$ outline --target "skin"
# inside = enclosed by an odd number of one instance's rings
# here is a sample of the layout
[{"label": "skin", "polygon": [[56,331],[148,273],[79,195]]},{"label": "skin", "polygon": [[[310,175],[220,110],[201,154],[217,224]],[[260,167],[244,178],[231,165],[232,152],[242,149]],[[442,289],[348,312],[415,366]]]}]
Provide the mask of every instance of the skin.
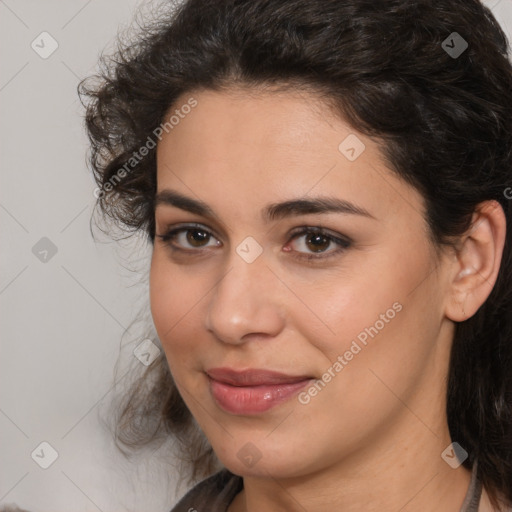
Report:
[{"label": "skin", "polygon": [[[460,509],[469,484],[470,472],[461,466],[453,470],[440,455],[451,442],[445,411],[445,389],[450,347],[455,324],[473,315],[490,294],[499,270],[505,235],[505,217],[498,202],[485,202],[474,216],[473,228],[461,239],[459,249],[437,255],[428,239],[423,197],[386,167],[376,142],[359,133],[327,109],[313,93],[229,90],[224,92],[202,91],[183,95],[174,106],[184,104],[193,95],[198,106],[160,140],[157,149],[157,193],[167,188],[208,204],[215,214],[207,218],[167,204],[158,204],[155,214],[157,236],[180,223],[198,223],[212,235],[195,243],[183,233],[172,243],[190,252],[172,251],[170,243],[155,239],[150,276],[150,301],[155,326],[180,393],[225,467],[244,478],[244,489],[229,507],[229,512],[343,510],[452,512]],[[204,371],[211,367],[265,368],[291,375],[309,375],[319,379],[363,330],[372,325],[397,301],[403,307],[306,406],[295,397],[257,416],[228,414],[213,400]],[[270,203],[319,196],[343,198],[369,211],[374,218],[340,213],[304,214],[273,221],[264,220],[260,212]],[[305,225],[323,228],[352,240],[351,246],[332,256],[307,262],[299,257],[317,250],[309,235],[290,236],[291,229]],[[337,148],[348,134],[355,134],[367,147],[355,161],[349,161]],[[250,235],[264,250],[252,263],[246,262],[235,250]],[[250,441],[262,457],[250,468],[236,454]],[[338,246],[327,239],[321,247],[324,257]],[[485,493],[480,510],[491,511]]]}]

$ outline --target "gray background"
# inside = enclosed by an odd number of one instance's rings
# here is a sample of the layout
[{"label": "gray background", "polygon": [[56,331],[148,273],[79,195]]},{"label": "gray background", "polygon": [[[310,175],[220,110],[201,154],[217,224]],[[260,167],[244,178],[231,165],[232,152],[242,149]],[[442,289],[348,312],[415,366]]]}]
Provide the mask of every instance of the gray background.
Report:
[{"label": "gray background", "polygon": [[[147,300],[147,275],[149,252],[138,239],[116,246],[103,236],[98,243],[92,239],[89,228],[95,186],[86,164],[87,141],[82,124],[82,108],[76,93],[78,80],[93,73],[101,51],[111,49],[117,32],[131,25],[136,8],[146,8],[149,2],[130,0],[0,0],[0,150],[1,160],[0,217],[2,236],[0,279],[0,504],[15,503],[34,512],[123,511],[168,511],[175,500],[176,471],[172,456],[141,456],[129,464],[116,451],[99,417],[108,410],[116,378],[122,386],[127,369],[141,364],[133,355],[133,350],[147,335],[137,331],[136,325],[122,342],[124,358],[115,373],[113,369],[120,352],[121,335]],[[512,40],[512,0],[491,0],[487,2]],[[51,40],[39,34],[46,31],[58,42],[58,49],[45,60],[31,48],[34,39],[41,53],[50,49]],[[39,465],[51,459],[51,451],[39,443],[48,442],[59,455],[46,470]]]}]

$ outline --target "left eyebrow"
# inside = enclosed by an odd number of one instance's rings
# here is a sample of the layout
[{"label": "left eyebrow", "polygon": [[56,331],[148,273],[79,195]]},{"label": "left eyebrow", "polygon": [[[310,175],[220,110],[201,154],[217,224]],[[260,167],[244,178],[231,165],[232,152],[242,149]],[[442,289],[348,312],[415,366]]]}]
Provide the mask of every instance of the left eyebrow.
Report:
[{"label": "left eyebrow", "polygon": [[[330,197],[318,197],[309,199],[296,199],[268,205],[262,212],[263,218],[268,221],[273,221],[294,216],[312,214],[335,213],[358,215],[377,220],[374,216],[365,209],[346,200]],[[164,189],[155,196],[155,207],[159,205],[169,205],[201,216],[214,218],[216,216],[213,210],[205,203],[181,194],[176,191],[168,189]]]},{"label": "left eyebrow", "polygon": [[374,216],[365,209],[345,200],[329,197],[316,197],[318,198],[293,200],[272,204],[266,207],[263,213],[264,218],[270,221],[298,215],[314,214],[333,213],[339,213],[364,216],[376,220]]}]

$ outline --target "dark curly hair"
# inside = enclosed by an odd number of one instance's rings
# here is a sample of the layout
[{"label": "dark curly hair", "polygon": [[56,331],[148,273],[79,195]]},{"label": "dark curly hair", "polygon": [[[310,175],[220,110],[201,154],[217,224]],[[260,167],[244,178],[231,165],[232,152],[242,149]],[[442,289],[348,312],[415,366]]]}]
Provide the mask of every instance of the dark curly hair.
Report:
[{"label": "dark curly hair", "polygon": [[[477,204],[495,199],[505,211],[507,222],[505,247],[497,281],[488,299],[471,318],[456,324],[447,385],[447,415],[451,436],[470,453],[464,464],[468,469],[478,460],[478,475],[496,508],[500,499],[512,503],[512,193],[512,68],[507,56],[508,40],[490,11],[477,0],[190,0],[176,6],[166,2],[156,18],[142,26],[131,43],[119,44],[114,55],[100,58],[100,72],[79,84],[79,93],[86,108],[86,126],[91,146],[90,161],[98,187],[96,194],[102,218],[113,222],[128,234],[143,232],[151,245],[155,238],[154,201],[156,190],[155,145],[159,126],[166,122],[180,95],[207,90],[305,90],[313,92],[357,130],[377,140],[389,168],[423,195],[431,239],[436,249],[455,246],[457,238],[468,230]],[[193,469],[192,478],[211,473],[216,457],[179,395],[163,354],[134,383],[120,409],[117,420],[116,441],[127,447],[139,446],[174,435],[180,440]],[[469,45],[459,56],[452,53],[453,37],[461,37]]]}]

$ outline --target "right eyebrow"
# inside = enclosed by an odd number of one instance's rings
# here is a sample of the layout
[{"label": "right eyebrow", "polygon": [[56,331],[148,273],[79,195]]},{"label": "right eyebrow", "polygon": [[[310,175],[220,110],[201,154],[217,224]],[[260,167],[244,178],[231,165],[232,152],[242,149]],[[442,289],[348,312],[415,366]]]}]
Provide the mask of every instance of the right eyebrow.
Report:
[{"label": "right eyebrow", "polygon": [[201,216],[215,218],[216,216],[211,208],[205,202],[190,198],[170,189],[164,189],[155,196],[155,208],[160,205],[169,205]]}]

